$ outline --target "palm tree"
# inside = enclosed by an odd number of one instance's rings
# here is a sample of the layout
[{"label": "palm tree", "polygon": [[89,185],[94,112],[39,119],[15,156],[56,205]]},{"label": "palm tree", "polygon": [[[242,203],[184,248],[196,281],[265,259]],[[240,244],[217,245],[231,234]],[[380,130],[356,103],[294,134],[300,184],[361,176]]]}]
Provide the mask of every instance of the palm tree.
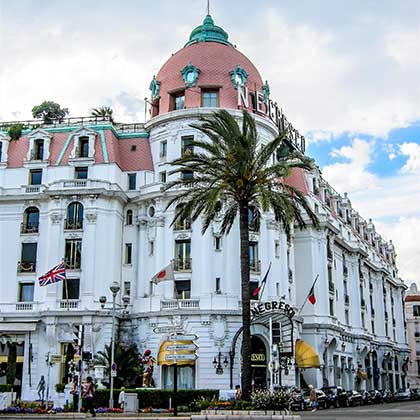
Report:
[{"label": "palm tree", "polygon": [[[314,226],[318,226],[317,218],[310,208],[305,196],[298,190],[283,180],[289,176],[293,168],[302,168],[308,170],[312,169],[312,160],[290,150],[284,141],[285,133],[266,144],[259,142],[255,120],[250,114],[244,111],[242,117],[242,126],[227,110],[219,110],[210,116],[201,118],[199,123],[190,125],[205,135],[209,140],[193,141],[194,153],[187,153],[170,163],[175,168],[171,173],[181,173],[180,178],[168,184],[165,190],[176,190],[175,196],[170,199],[166,208],[174,204],[183,203],[177,209],[173,222],[190,216],[193,222],[202,214],[202,233],[204,234],[215,217],[222,217],[221,234],[228,234],[239,214],[241,283],[242,295],[242,316],[243,332],[241,352],[242,360],[242,390],[244,399],[249,399],[251,390],[251,380],[250,291],[249,287],[250,277],[249,232],[251,223],[258,229],[262,212],[272,211],[276,220],[281,223],[289,238],[293,222],[300,228],[305,228],[304,212],[308,215]],[[278,158],[276,164],[270,164],[274,152]],[[252,219],[250,223],[249,215],[252,211]],[[194,176],[182,176],[186,173]]]},{"label": "palm tree", "polygon": [[101,107],[91,109],[91,116],[98,117],[109,117],[110,121],[113,122],[113,111],[111,107],[107,106],[99,106]]},{"label": "palm tree", "polygon": [[[114,361],[117,366],[117,377],[114,379],[115,383],[115,390],[122,386],[136,385],[137,380],[141,374],[140,370],[139,361],[140,356],[136,345],[134,344],[124,348],[120,343],[116,342],[115,347]],[[105,375],[110,378],[110,371],[111,349],[109,345],[105,345],[105,351],[99,351],[94,357],[94,364],[105,366]]]}]

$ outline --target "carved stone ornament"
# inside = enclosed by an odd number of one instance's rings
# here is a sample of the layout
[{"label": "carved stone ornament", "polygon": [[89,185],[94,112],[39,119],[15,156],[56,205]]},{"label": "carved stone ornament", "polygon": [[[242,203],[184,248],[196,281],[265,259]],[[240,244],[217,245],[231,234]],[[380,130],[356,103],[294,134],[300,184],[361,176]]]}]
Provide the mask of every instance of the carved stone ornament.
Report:
[{"label": "carved stone ornament", "polygon": [[211,317],[210,338],[214,340],[215,346],[223,347],[228,333],[226,316],[222,315],[213,315]]},{"label": "carved stone ornament", "polygon": [[85,215],[88,222],[88,223],[92,224],[96,223],[97,219],[97,213],[95,212],[86,212],[86,214]]},{"label": "carved stone ornament", "polygon": [[163,216],[160,216],[156,217],[156,226],[159,227],[164,227],[165,225],[165,216],[161,215]]}]

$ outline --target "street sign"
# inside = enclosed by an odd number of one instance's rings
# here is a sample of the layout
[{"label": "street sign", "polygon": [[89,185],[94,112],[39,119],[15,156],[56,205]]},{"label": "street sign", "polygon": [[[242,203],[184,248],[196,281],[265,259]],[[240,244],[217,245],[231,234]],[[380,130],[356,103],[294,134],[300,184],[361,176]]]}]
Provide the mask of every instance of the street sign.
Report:
[{"label": "street sign", "polygon": [[189,353],[191,354],[169,354],[165,355],[165,360],[195,360],[198,358],[197,354],[193,353]]},{"label": "street sign", "polygon": [[111,371],[116,371],[117,370],[117,366],[116,363],[113,363],[111,366]]},{"label": "street sign", "polygon": [[112,370],[111,373],[111,377],[117,377],[117,371],[116,370]]},{"label": "street sign", "polygon": [[176,351],[185,350],[194,351],[199,347],[195,344],[176,344],[174,345],[167,345],[166,348],[167,351]]},{"label": "street sign", "polygon": [[168,325],[170,326],[162,326],[153,328],[153,332],[157,334],[161,334],[178,333],[182,333],[183,331],[182,327],[180,326],[174,326]]},{"label": "street sign", "polygon": [[188,334],[172,333],[174,334],[170,334],[170,340],[168,341],[192,341],[198,339],[198,336],[195,334]]},{"label": "street sign", "polygon": [[62,356],[60,355],[51,355],[50,359],[51,363],[61,363],[62,361]]}]

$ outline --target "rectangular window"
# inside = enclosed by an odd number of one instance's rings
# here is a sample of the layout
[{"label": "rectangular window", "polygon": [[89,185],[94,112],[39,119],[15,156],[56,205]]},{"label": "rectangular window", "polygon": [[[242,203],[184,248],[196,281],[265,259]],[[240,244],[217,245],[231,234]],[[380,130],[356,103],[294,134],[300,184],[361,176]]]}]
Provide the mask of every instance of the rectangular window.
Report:
[{"label": "rectangular window", "polygon": [[221,279],[220,277],[216,277],[216,281],[215,290],[217,294],[220,294],[221,292]]},{"label": "rectangular window", "polygon": [[31,185],[41,185],[42,181],[42,169],[32,169],[34,170],[30,170],[29,183]]},{"label": "rectangular window", "polygon": [[250,299],[253,300],[259,300],[259,292],[257,289],[259,286],[259,282],[257,281],[251,281],[249,282],[250,292]]},{"label": "rectangular window", "polygon": [[88,167],[76,167],[75,170],[75,179],[87,179],[88,177]]},{"label": "rectangular window", "polygon": [[186,271],[191,270],[191,257],[190,259],[191,251],[191,240],[176,240],[175,243],[175,271]]},{"label": "rectangular window", "polygon": [[132,244],[130,243],[126,243],[125,246],[125,256],[124,263],[127,264],[132,264]]},{"label": "rectangular window", "polygon": [[21,259],[20,264],[18,268],[19,272],[35,272],[36,268],[37,245],[37,243],[22,243]]},{"label": "rectangular window", "polygon": [[160,177],[159,181],[164,184],[167,182],[167,175],[166,171],[162,171],[164,172],[160,172],[159,179]]},{"label": "rectangular window", "polygon": [[189,280],[181,280],[179,281],[175,281],[175,287],[174,294],[175,299],[190,299],[191,295],[191,281]]},{"label": "rectangular window", "polygon": [[130,296],[131,292],[131,282],[129,281],[125,281],[124,284],[123,295],[125,295]]},{"label": "rectangular window", "polygon": [[167,141],[164,141],[160,142],[160,158],[166,158],[167,156]]},{"label": "rectangular window", "polygon": [[249,257],[250,269],[251,271],[258,272],[259,265],[258,252],[258,243],[256,242],[250,242],[249,245]]},{"label": "rectangular window", "polygon": [[349,310],[345,310],[345,321],[346,325],[350,325],[349,318]]},{"label": "rectangular window", "polygon": [[329,299],[329,314],[330,316],[334,316],[334,299]]},{"label": "rectangular window", "polygon": [[189,155],[193,154],[193,146],[192,142],[194,141],[194,137],[192,136],[185,136],[181,137],[181,155]]},{"label": "rectangular window", "polygon": [[193,171],[188,170],[185,170],[181,171],[181,179],[184,180],[189,180],[193,179]]},{"label": "rectangular window", "polygon": [[131,190],[136,190],[136,174],[134,173],[135,174],[131,173],[133,174],[128,174],[128,189]]},{"label": "rectangular window", "polygon": [[413,316],[420,316],[420,305],[413,305]]},{"label": "rectangular window", "polygon": [[66,239],[65,244],[65,264],[67,269],[81,269],[81,257],[82,239]]},{"label": "rectangular window", "polygon": [[149,241],[149,254],[151,257],[154,253],[154,241]]},{"label": "rectangular window", "polygon": [[74,300],[78,300],[80,296],[80,279],[68,278],[67,280],[63,282],[62,293],[62,299],[65,300],[69,299]]},{"label": "rectangular window", "polygon": [[43,160],[44,146],[44,141],[42,140],[36,140],[34,146],[34,154],[33,159],[36,160]]},{"label": "rectangular window", "polygon": [[215,249],[216,251],[220,251],[221,249],[221,238],[220,236],[216,236],[215,239]]},{"label": "rectangular window", "polygon": [[77,157],[85,158],[89,157],[89,141],[88,137],[81,137],[79,140],[79,149],[77,155]]},{"label": "rectangular window", "polygon": [[202,95],[201,99],[202,107],[218,107],[219,105],[219,91],[217,90],[209,90],[207,91],[202,91]]},{"label": "rectangular window", "polygon": [[362,310],[361,315],[362,328],[365,328],[365,314]]},{"label": "rectangular window", "polygon": [[34,298],[34,283],[19,283],[19,292],[18,301],[21,302],[33,302]]},{"label": "rectangular window", "polygon": [[185,108],[185,94],[183,93],[176,95],[173,96],[173,109],[176,110],[180,110]]}]

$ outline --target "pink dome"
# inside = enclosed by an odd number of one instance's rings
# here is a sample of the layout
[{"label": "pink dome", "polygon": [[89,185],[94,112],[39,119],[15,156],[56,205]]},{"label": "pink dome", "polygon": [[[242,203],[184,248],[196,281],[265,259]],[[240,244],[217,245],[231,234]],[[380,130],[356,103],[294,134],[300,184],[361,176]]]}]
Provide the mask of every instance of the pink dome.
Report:
[{"label": "pink dome", "polygon": [[[243,70],[247,76],[245,84],[251,91],[262,91],[263,82],[257,69],[249,59],[228,43],[212,42],[206,42],[196,42],[188,45],[170,57],[157,74],[156,79],[159,84],[159,100],[155,99],[154,103],[153,116],[174,110],[173,101],[173,96],[185,91],[185,108],[196,108],[201,106],[201,96],[202,90],[219,90],[219,108],[238,109],[238,94],[230,73],[239,68]],[[198,77],[193,86],[188,87],[181,71],[190,64],[199,71]]]}]

